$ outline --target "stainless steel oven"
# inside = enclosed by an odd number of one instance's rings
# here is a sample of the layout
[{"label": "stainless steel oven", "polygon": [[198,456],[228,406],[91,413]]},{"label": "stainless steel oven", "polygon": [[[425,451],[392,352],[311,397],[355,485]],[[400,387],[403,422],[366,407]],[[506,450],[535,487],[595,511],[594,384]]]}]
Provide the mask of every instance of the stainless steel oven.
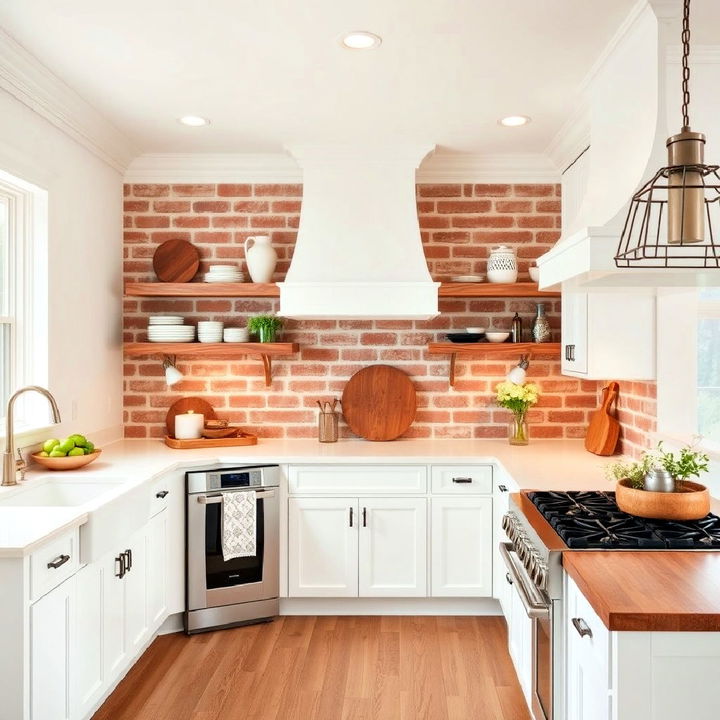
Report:
[{"label": "stainless steel oven", "polygon": [[[279,498],[280,470],[277,465],[260,465],[206,470],[187,473],[186,520],[186,596],[185,629],[188,634],[272,619],[279,612]],[[222,546],[223,497],[226,493],[254,492],[256,500],[256,555],[224,560]]]}]

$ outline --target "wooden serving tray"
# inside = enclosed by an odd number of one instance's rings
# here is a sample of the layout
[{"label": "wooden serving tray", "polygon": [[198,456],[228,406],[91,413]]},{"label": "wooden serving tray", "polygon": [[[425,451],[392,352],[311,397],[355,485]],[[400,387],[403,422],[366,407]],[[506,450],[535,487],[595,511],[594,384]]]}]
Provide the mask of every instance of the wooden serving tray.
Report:
[{"label": "wooden serving tray", "polygon": [[164,439],[166,445],[174,449],[195,449],[234,446],[243,446],[256,445],[258,441],[257,436],[250,434],[240,432],[237,436],[224,438],[210,439],[206,438],[194,439],[187,439],[179,440],[166,435]]}]

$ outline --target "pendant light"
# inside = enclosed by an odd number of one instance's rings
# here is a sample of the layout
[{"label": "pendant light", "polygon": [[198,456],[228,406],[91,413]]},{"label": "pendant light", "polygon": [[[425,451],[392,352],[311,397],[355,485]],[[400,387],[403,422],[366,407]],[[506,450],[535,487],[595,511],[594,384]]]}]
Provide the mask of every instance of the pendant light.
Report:
[{"label": "pendant light", "polygon": [[713,230],[713,220],[720,223],[720,178],[718,165],[705,165],[704,160],[705,135],[691,130],[689,116],[689,104],[690,0],[684,0],[682,30],[682,115],[683,125],[681,131],[667,139],[668,166],[661,168],[632,198],[615,258],[616,267],[628,268],[720,268],[720,246],[716,245]]},{"label": "pendant light", "polygon": [[506,379],[509,382],[518,385],[522,385],[525,381],[527,368],[529,367],[529,355],[521,355],[519,363],[508,372]]}]

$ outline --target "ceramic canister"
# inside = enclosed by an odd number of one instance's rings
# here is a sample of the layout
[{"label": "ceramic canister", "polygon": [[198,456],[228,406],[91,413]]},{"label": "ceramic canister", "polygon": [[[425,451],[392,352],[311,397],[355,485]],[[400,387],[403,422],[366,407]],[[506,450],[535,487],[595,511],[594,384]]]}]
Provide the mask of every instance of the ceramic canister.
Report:
[{"label": "ceramic canister", "polygon": [[518,275],[518,269],[516,253],[513,249],[503,245],[492,248],[487,265],[487,277],[489,282],[494,283],[516,283]]}]

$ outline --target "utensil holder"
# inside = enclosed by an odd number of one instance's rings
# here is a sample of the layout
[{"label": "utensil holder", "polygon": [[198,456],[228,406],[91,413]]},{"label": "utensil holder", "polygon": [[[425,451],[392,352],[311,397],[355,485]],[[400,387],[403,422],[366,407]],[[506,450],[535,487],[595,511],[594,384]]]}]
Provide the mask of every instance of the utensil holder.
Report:
[{"label": "utensil holder", "polygon": [[339,416],[337,412],[324,412],[320,411],[318,418],[318,436],[319,442],[328,443],[337,442],[338,436]]}]

